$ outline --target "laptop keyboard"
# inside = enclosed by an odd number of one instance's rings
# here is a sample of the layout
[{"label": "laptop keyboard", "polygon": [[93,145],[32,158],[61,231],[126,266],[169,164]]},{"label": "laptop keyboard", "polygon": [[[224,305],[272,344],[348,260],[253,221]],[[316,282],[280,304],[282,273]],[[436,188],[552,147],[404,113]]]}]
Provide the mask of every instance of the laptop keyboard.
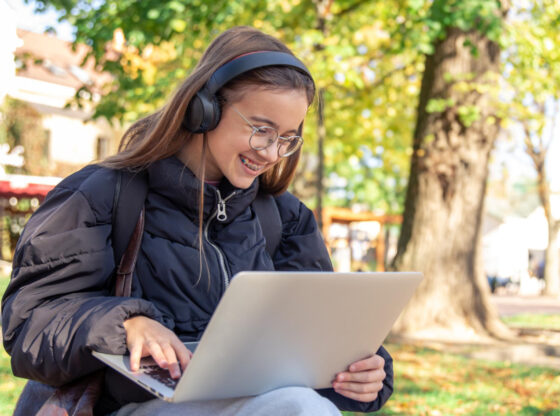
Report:
[{"label": "laptop keyboard", "polygon": [[140,368],[140,372],[144,373],[150,376],[171,389],[175,389],[179,379],[173,379],[170,375],[168,370],[161,368],[155,364],[149,363],[151,364],[145,364],[141,363]]},{"label": "laptop keyboard", "polygon": [[[168,370],[159,367],[151,357],[146,357],[141,359],[139,372],[146,374],[168,387],[174,390],[178,383],[179,379],[175,379],[171,377]],[[188,342],[183,344],[192,352],[195,352],[198,342]]]}]

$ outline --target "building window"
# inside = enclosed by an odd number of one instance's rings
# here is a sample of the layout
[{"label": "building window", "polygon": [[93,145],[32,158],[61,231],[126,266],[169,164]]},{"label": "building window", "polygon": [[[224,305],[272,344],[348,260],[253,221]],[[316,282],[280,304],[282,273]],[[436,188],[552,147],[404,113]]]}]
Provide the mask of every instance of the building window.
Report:
[{"label": "building window", "polygon": [[50,160],[50,153],[51,135],[51,131],[48,129],[44,129],[44,139],[42,143],[41,150],[42,157],[44,161],[48,164]]},{"label": "building window", "polygon": [[109,154],[109,141],[107,138],[103,137],[98,137],[97,139],[96,154],[96,159],[100,160],[106,158]]}]

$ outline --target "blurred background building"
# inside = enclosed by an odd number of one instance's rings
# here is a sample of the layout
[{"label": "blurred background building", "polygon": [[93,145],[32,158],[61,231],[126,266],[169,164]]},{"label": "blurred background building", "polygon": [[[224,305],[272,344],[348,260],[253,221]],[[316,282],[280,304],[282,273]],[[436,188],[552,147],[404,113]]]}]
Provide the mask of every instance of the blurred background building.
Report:
[{"label": "blurred background building", "polygon": [[2,66],[6,73],[4,78],[7,82],[2,89],[3,94],[22,105],[27,105],[30,111],[35,111],[42,128],[41,162],[42,172],[38,172],[36,167],[27,167],[27,173],[38,173],[56,176],[65,176],[91,161],[104,158],[114,150],[119,133],[104,119],[91,120],[93,106],[79,108],[75,105],[69,105],[77,94],[86,94],[82,87],[87,86],[94,94],[94,102],[99,100],[102,85],[110,81],[109,75],[97,72],[90,60],[86,66],[80,66],[87,52],[87,47],[80,45],[73,51],[71,43],[47,34],[40,34],[16,28],[11,25],[2,25],[4,30],[9,26],[11,34],[6,34],[5,39],[11,39],[12,47],[3,46],[3,61],[11,64]]}]

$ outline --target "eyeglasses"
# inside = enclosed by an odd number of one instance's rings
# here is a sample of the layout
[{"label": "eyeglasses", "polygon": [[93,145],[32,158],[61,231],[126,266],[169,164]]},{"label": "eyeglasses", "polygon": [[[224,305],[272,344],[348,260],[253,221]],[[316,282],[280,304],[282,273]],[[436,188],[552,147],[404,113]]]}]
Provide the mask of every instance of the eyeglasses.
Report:
[{"label": "eyeglasses", "polygon": [[263,126],[257,127],[255,126],[233,106],[230,107],[253,129],[249,139],[249,143],[252,149],[257,151],[264,150],[276,142],[277,142],[278,153],[278,157],[287,157],[293,154],[299,150],[303,143],[303,138],[299,136],[291,136],[287,137],[279,136],[278,130],[276,128],[269,126]]}]

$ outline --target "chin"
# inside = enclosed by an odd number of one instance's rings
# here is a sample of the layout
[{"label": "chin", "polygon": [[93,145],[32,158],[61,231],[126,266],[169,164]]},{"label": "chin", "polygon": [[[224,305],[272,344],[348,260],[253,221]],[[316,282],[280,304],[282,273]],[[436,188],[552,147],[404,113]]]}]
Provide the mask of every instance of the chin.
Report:
[{"label": "chin", "polygon": [[248,189],[254,182],[256,178],[251,178],[253,179],[244,179],[230,180],[230,183],[235,187],[241,189]]}]

